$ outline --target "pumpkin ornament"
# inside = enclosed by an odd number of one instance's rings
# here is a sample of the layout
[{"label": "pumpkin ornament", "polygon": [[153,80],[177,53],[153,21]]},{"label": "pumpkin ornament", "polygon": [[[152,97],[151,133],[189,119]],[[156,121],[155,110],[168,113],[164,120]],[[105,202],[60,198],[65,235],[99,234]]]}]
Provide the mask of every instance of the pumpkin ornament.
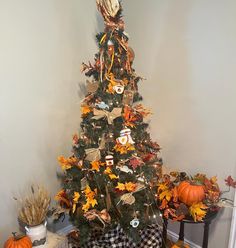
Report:
[{"label": "pumpkin ornament", "polygon": [[5,248],[32,248],[32,243],[29,237],[28,237],[24,235],[16,235],[16,233],[11,233],[14,235],[11,237],[5,242],[4,247]]},{"label": "pumpkin ornament", "polygon": [[188,181],[184,181],[180,183],[178,187],[178,196],[179,200],[188,206],[190,206],[194,204],[194,203],[198,203],[204,200],[205,198],[205,190],[203,185],[199,185],[195,183]]}]

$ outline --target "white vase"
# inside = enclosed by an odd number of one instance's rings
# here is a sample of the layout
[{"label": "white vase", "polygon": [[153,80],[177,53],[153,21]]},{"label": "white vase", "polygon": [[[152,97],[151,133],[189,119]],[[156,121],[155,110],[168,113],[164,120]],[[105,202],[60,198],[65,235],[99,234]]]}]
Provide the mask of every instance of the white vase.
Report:
[{"label": "white vase", "polygon": [[33,247],[40,248],[46,247],[46,239],[47,233],[47,229],[46,227],[47,223],[45,220],[45,223],[37,226],[29,227],[25,226],[27,236],[31,239],[33,246]]}]

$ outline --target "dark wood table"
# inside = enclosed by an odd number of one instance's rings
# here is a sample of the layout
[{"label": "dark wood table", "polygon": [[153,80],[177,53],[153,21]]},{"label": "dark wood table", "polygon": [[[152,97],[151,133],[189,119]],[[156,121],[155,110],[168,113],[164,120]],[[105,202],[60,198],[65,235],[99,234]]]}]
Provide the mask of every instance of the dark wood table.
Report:
[{"label": "dark wood table", "polygon": [[[177,221],[180,222],[179,236],[179,240],[184,241],[184,231],[185,223],[188,224],[204,224],[204,232],[203,237],[202,248],[207,248],[208,246],[209,228],[212,221],[217,216],[218,212],[219,211],[211,211],[207,213],[205,218],[201,221],[195,222],[194,221],[191,217],[184,219],[181,221]],[[166,248],[167,237],[167,233],[168,219],[167,220],[164,216],[163,219],[163,237],[162,248]]]}]

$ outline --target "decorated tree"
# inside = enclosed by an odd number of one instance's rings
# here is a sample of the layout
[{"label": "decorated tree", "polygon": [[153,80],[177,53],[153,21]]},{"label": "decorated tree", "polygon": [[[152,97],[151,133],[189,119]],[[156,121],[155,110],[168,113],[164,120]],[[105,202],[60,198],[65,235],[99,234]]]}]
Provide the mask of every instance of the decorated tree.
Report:
[{"label": "decorated tree", "polygon": [[62,179],[62,190],[58,192],[56,198],[62,207],[69,212],[72,222],[79,228],[81,237],[85,238],[95,228],[106,230],[119,224],[128,235],[132,236],[134,240],[138,240],[138,231],[150,223],[157,210],[155,196],[159,171],[161,167],[161,162],[158,155],[160,149],[159,145],[151,140],[148,125],[145,119],[150,113],[141,103],[142,98],[138,91],[138,84],[142,79],[132,67],[135,55],[128,43],[129,38],[124,29],[121,4],[118,0],[97,0],[97,6],[104,19],[105,27],[104,31],[96,35],[99,50],[95,55],[94,62],[83,63],[81,69],[89,79],[86,81],[87,93],[81,105],[82,118],[79,133],[73,136],[73,154],[68,158],[61,156],[58,159],[64,173]]}]

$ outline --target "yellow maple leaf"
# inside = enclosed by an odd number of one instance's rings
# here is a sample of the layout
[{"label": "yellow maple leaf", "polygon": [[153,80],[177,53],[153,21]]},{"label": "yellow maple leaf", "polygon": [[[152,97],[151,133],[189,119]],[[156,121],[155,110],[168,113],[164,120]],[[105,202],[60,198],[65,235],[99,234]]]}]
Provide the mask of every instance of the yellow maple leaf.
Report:
[{"label": "yellow maple leaf", "polygon": [[109,174],[109,177],[112,181],[114,179],[118,179],[119,177],[114,174]]},{"label": "yellow maple leaf", "polygon": [[85,105],[81,107],[81,109],[82,115],[86,115],[92,111],[92,108],[87,105]]},{"label": "yellow maple leaf", "polygon": [[158,193],[160,193],[162,191],[168,190],[168,186],[164,183],[162,183],[158,185]]},{"label": "yellow maple leaf", "polygon": [[89,202],[85,202],[87,203],[83,204],[82,209],[85,213],[86,212],[89,210],[90,206]]},{"label": "yellow maple leaf", "polygon": [[87,196],[91,191],[91,189],[89,185],[87,185],[84,191],[84,192]]},{"label": "yellow maple leaf", "polygon": [[131,182],[127,182],[129,183],[125,183],[125,187],[127,191],[132,192],[136,189],[136,184]]},{"label": "yellow maple leaf", "polygon": [[195,222],[197,221],[201,221],[205,216],[207,212],[208,207],[204,204],[201,202],[197,203],[196,203],[191,206],[190,206],[189,210],[190,214],[193,218]]},{"label": "yellow maple leaf", "polygon": [[217,182],[217,176],[213,176],[210,180],[213,184],[216,184]]},{"label": "yellow maple leaf", "polygon": [[127,143],[124,145],[123,145],[119,143],[117,143],[114,148],[115,150],[121,154],[127,154],[128,150],[129,151],[135,150],[135,148],[132,144],[128,143]]},{"label": "yellow maple leaf", "polygon": [[78,203],[78,201],[80,197],[80,196],[79,192],[74,192],[73,201],[74,203]]},{"label": "yellow maple leaf", "polygon": [[159,199],[162,200],[165,198],[168,202],[169,202],[172,196],[172,192],[170,190],[166,190],[162,192],[161,192],[159,196]]},{"label": "yellow maple leaf", "polygon": [[105,172],[104,170],[104,174],[108,174],[108,175],[112,173],[111,168],[110,167],[106,167]]},{"label": "yellow maple leaf", "polygon": [[121,183],[118,182],[118,185],[115,187],[119,190],[122,191],[126,190],[125,184]]},{"label": "yellow maple leaf", "polygon": [[76,209],[77,204],[80,197],[80,196],[79,192],[74,192],[73,201],[72,212],[74,213]]},{"label": "yellow maple leaf", "polygon": [[93,161],[92,163],[91,161],[92,169],[93,170],[99,171],[100,169],[100,162],[98,161]]},{"label": "yellow maple leaf", "polygon": [[93,207],[98,204],[97,200],[95,199],[91,199],[88,201],[91,206]]}]

